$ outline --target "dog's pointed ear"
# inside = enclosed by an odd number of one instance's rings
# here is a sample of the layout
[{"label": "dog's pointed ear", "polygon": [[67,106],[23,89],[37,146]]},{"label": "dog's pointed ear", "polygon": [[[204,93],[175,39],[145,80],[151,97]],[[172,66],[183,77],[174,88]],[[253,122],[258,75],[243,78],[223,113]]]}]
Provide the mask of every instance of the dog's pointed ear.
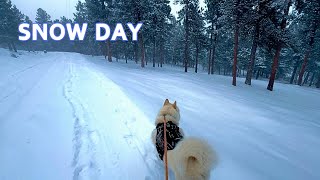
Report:
[{"label": "dog's pointed ear", "polygon": [[177,109],[177,102],[175,101],[173,105],[174,108]]},{"label": "dog's pointed ear", "polygon": [[164,106],[169,104],[170,103],[168,99],[166,99],[164,103]]}]

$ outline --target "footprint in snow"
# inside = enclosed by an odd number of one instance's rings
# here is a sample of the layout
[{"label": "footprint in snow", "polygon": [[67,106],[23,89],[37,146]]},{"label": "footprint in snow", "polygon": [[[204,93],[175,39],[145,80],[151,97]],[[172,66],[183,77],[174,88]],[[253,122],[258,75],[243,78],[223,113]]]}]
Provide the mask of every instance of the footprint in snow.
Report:
[{"label": "footprint in snow", "polygon": [[133,136],[135,135],[131,134],[128,134],[130,135],[125,135],[124,138],[129,146],[134,149],[136,149],[136,147],[133,141]]},{"label": "footprint in snow", "polygon": [[113,153],[112,162],[112,163],[114,166],[118,165],[118,163],[120,158],[120,154],[118,153]]}]

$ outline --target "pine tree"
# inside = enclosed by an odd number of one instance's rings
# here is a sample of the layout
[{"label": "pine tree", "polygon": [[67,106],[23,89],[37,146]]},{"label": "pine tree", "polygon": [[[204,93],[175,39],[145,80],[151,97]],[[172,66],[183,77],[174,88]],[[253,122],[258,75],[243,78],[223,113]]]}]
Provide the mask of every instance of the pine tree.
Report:
[{"label": "pine tree", "polygon": [[23,22],[24,18],[24,16],[18,8],[14,5],[13,5],[11,9],[12,17],[11,15],[9,29],[11,29],[12,30],[8,32],[10,37],[12,37],[11,43],[14,51],[17,52],[17,50],[16,46],[14,42],[17,41],[17,38],[19,34],[18,30],[19,24],[21,24]]},{"label": "pine tree", "polygon": [[204,25],[203,9],[200,9],[199,5],[199,1],[196,1],[190,4],[190,38],[192,41],[194,45],[196,50],[195,55],[195,70],[196,74],[198,72],[199,56],[200,52],[202,48],[205,44],[206,38],[204,33],[204,29],[205,23]]},{"label": "pine tree", "polygon": [[234,40],[233,61],[233,67],[232,74],[233,78],[232,85],[235,86],[236,86],[237,69],[237,65],[238,49],[239,39],[240,21],[240,0],[234,0],[234,14],[235,24]]},{"label": "pine tree", "polygon": [[[307,26],[307,32],[309,33],[307,36],[309,40],[308,41],[307,48],[304,57],[303,63],[299,74],[298,85],[303,85],[302,82],[303,78],[308,62],[309,58],[313,48],[315,41],[316,32],[319,28],[320,30],[320,2],[317,0],[309,0],[311,1],[307,1],[304,10],[303,8],[304,13],[304,17],[306,20],[308,25]],[[308,74],[309,76],[309,71]]]},{"label": "pine tree", "polygon": [[150,7],[151,2],[147,0],[128,0],[130,1],[125,0],[121,0],[122,4],[120,8],[121,8],[121,12],[123,12],[123,16],[122,17],[125,21],[134,23],[135,24],[143,22],[144,23],[143,27],[139,32],[139,40],[138,42],[134,42],[134,48],[135,60],[137,63],[138,59],[138,55],[140,55],[141,59],[141,67],[144,68],[145,66],[145,39],[144,41],[145,26],[148,26],[149,23],[148,18],[150,17],[150,13],[151,5]]},{"label": "pine tree", "polygon": [[[86,0],[85,3],[88,15],[88,20],[90,25],[91,25],[89,32],[92,34],[94,34],[94,24],[98,22],[104,23],[105,21],[109,20],[109,25],[112,25],[112,21],[111,21],[113,16],[112,12],[113,6],[113,1],[111,0]],[[100,42],[100,46],[101,50],[105,56],[105,59],[108,55],[108,61],[112,63],[111,45],[110,40],[105,41],[107,42]],[[94,35],[91,36],[94,37]]]},{"label": "pine tree", "polygon": [[[94,49],[94,44],[92,43],[90,43],[90,39],[93,39],[93,36],[91,32],[90,34],[90,30],[93,31],[92,29],[92,25],[90,24],[91,27],[88,28],[89,33],[86,34],[84,41],[75,40],[75,49],[76,51],[81,53],[88,54],[92,53],[92,49]],[[81,26],[89,21],[88,18],[88,14],[85,2],[78,1],[76,5],[76,11],[74,14],[74,23],[78,23]]]},{"label": "pine tree", "polygon": [[176,0],[176,3],[180,3],[183,7],[181,11],[179,13],[179,17],[181,21],[183,19],[185,30],[185,39],[184,56],[184,64],[185,72],[189,71],[188,70],[189,60],[190,51],[189,53],[189,47],[190,25],[191,18],[190,15],[190,7],[189,7],[191,3],[199,3],[198,0]]},{"label": "pine tree", "polygon": [[[25,42],[27,49],[29,52],[32,50],[34,51],[33,47],[34,43],[33,44],[31,37],[29,40]],[[29,16],[25,16],[24,23],[28,23],[30,26],[30,32],[32,32],[32,26],[33,22],[30,20]]]},{"label": "pine tree", "polygon": [[154,0],[156,1],[151,1],[149,5],[152,9],[148,11],[148,12],[145,17],[144,24],[145,35],[147,39],[150,39],[150,43],[152,42],[153,53],[152,54],[153,67],[155,67],[156,52],[156,48],[159,47],[160,61],[160,66],[161,68],[164,62],[164,55],[165,45],[169,36],[169,29],[167,29],[172,27],[168,24],[170,16],[171,9],[169,3],[171,2],[167,0]]},{"label": "pine tree", "polygon": [[[276,47],[276,51],[273,60],[271,75],[270,74],[269,82],[267,88],[268,90],[273,91],[274,81],[275,81],[276,73],[278,68],[280,55],[283,45],[283,43],[281,39],[280,38],[277,40]],[[287,17],[289,13],[290,6],[292,5],[292,0],[286,0],[284,5],[284,9],[281,22],[280,25],[280,30],[284,32],[287,24]]]},{"label": "pine tree", "polygon": [[[234,86],[236,86],[236,81],[238,69],[238,63],[239,43],[239,39],[241,27],[242,29],[246,21],[245,16],[253,7],[252,2],[249,0],[234,0],[232,6],[233,4],[232,8],[229,8],[227,7],[230,3],[226,1],[225,6],[225,8],[230,9],[231,9],[233,20],[234,26],[233,24],[234,30],[234,40],[233,57],[232,76],[233,77],[232,84]],[[229,9],[227,12],[230,11]]]},{"label": "pine tree", "polygon": [[209,50],[208,63],[208,74],[213,74],[214,72],[215,66],[214,68],[215,60],[215,55],[217,44],[218,32],[222,25],[220,22],[220,20],[223,14],[222,11],[222,5],[224,2],[224,0],[205,0],[206,6],[207,4],[207,9],[205,13],[206,20],[207,20],[210,25],[208,28],[208,34],[210,34]]},{"label": "pine tree", "polygon": [[[38,8],[37,11],[36,15],[35,22],[41,26],[43,26],[43,24],[47,24],[49,28],[50,27],[52,23],[51,17],[46,11],[41,8]],[[35,42],[37,42],[37,50],[47,50],[51,48],[50,44],[52,44],[53,40],[45,41],[41,39],[39,39]]]},{"label": "pine tree", "polygon": [[87,22],[88,21],[88,17],[87,10],[85,2],[78,1],[76,5],[76,12],[72,15],[74,15],[74,21],[77,23],[82,24]]},{"label": "pine tree", "polygon": [[253,5],[258,5],[253,7],[249,12],[247,17],[246,15],[246,19],[250,21],[248,23],[251,29],[253,29],[252,36],[252,43],[250,55],[250,59],[247,68],[247,72],[246,77],[245,84],[250,85],[251,85],[251,81],[253,74],[254,64],[255,66],[256,55],[258,44],[260,39],[260,35],[261,23],[264,19],[268,17],[266,9],[269,2],[270,4],[271,0],[268,0],[264,1],[252,1]]},{"label": "pine tree", "polygon": [[18,10],[16,6],[12,4],[10,0],[1,0],[0,3],[0,20],[1,18],[0,27],[0,37],[2,37],[4,43],[7,43],[9,50],[13,50],[13,51],[17,52],[17,49],[15,43],[17,41],[18,33],[19,35],[18,28],[19,24],[23,22],[24,18],[24,15]]},{"label": "pine tree", "polygon": [[0,25],[0,36],[2,40],[1,44],[2,43],[7,43],[10,50],[12,50],[11,44],[10,43],[10,39],[8,29],[11,22],[10,23],[10,18],[12,14],[11,8],[12,6],[11,1],[5,0],[0,0],[0,20],[1,18]]},{"label": "pine tree", "polygon": [[47,23],[50,23],[51,21],[51,17],[46,11],[41,8],[40,8],[38,9],[37,10],[36,16],[35,20],[36,20],[35,22],[40,25]]},{"label": "pine tree", "polygon": [[171,17],[170,20],[172,27],[171,31],[170,29],[171,34],[168,43],[170,45],[171,49],[171,59],[172,59],[171,63],[174,65],[179,65],[185,63],[183,62],[184,52],[184,36],[185,38],[184,32],[184,28],[182,24],[174,17]]}]

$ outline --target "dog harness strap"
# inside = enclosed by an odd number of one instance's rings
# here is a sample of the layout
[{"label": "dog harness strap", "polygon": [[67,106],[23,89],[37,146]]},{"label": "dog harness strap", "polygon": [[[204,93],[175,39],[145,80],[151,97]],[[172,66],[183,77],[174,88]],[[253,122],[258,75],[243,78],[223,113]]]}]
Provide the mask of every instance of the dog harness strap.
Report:
[{"label": "dog harness strap", "polygon": [[[170,121],[166,123],[166,127],[167,145],[167,150],[173,150],[176,146],[179,141],[184,138],[180,132],[179,127],[175,124],[172,122]],[[163,160],[164,152],[164,123],[159,123],[156,128],[157,129],[156,142],[156,148],[158,153],[161,160]]]}]

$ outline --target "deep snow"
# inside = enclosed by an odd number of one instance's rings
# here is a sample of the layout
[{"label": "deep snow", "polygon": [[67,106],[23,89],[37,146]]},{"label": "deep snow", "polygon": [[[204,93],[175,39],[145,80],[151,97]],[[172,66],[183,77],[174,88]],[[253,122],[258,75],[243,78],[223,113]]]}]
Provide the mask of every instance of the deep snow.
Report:
[{"label": "deep snow", "polygon": [[25,179],[29,180],[86,179],[163,179],[163,168],[151,143],[150,134],[154,126],[153,121],[165,98],[178,101],[182,117],[181,126],[187,135],[200,137],[207,140],[215,149],[219,156],[219,165],[212,172],[212,179],[229,180],[268,180],[272,179],[305,180],[320,179],[318,168],[320,164],[320,110],[319,106],[320,90],[283,84],[276,84],[274,93],[266,90],[266,81],[253,81],[252,88],[243,84],[244,79],[239,79],[238,87],[231,86],[231,78],[222,76],[209,76],[204,73],[183,73],[182,69],[168,66],[161,68],[153,68],[149,65],[144,69],[133,63],[116,62],[108,63],[101,57],[86,56],[74,53],[33,53],[21,52],[18,58],[12,58],[5,48],[0,51],[0,180]]}]

